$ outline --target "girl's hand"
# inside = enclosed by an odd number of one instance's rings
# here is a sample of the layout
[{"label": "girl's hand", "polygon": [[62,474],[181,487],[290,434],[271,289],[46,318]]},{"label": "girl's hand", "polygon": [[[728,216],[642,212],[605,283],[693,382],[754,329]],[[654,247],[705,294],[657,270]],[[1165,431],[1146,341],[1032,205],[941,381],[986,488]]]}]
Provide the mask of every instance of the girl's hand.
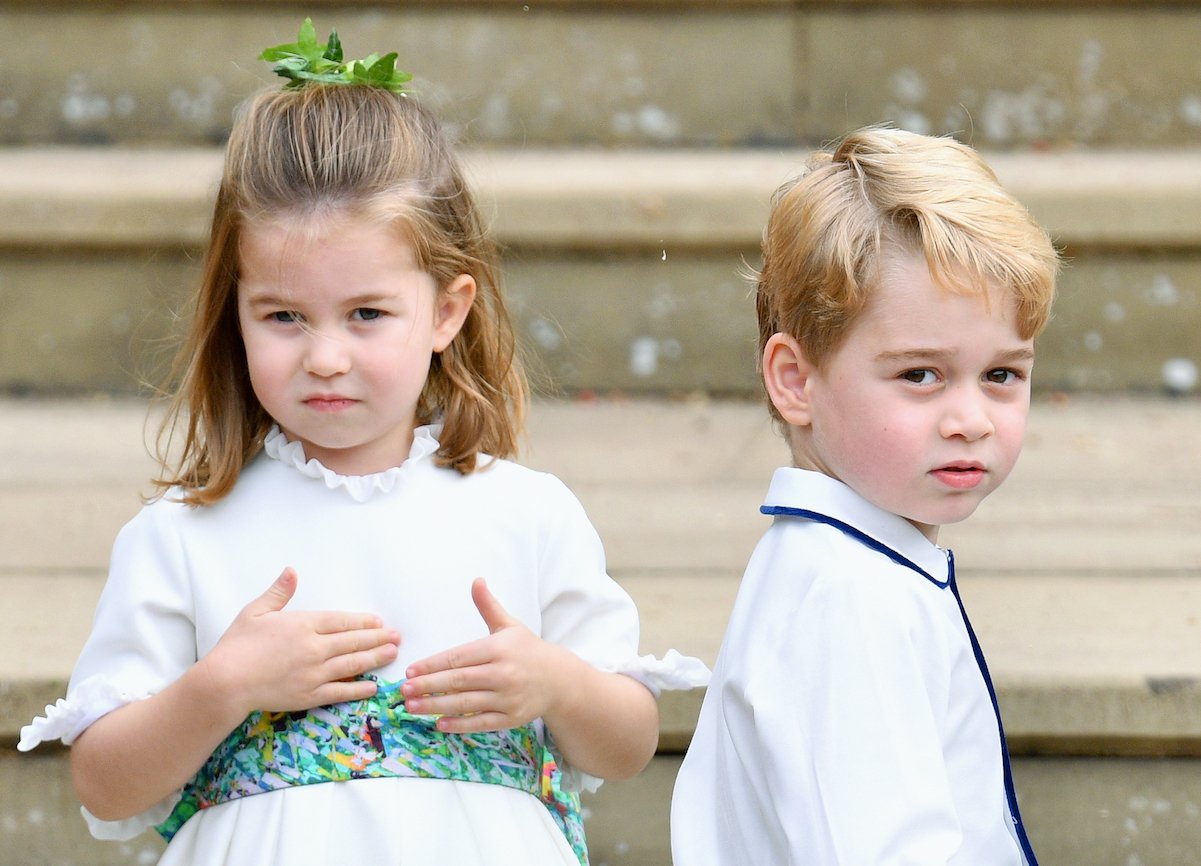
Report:
[{"label": "girl's hand", "polygon": [[542,640],[504,609],[489,590],[481,577],[472,583],[472,598],[491,635],[413,663],[406,671],[407,680],[402,688],[409,713],[442,715],[436,726],[443,732],[462,733],[505,729],[521,726],[536,718],[552,715],[563,674],[582,662],[566,649]]},{"label": "girl's hand", "polygon": [[254,711],[293,711],[373,696],[377,686],[372,682],[353,678],[393,661],[397,655],[400,634],[384,627],[378,615],[337,611],[284,611],[297,589],[297,574],[287,567],[263,595],[247,604],[211,651],[198,664],[210,679],[214,694],[224,697],[235,718],[242,718]]}]

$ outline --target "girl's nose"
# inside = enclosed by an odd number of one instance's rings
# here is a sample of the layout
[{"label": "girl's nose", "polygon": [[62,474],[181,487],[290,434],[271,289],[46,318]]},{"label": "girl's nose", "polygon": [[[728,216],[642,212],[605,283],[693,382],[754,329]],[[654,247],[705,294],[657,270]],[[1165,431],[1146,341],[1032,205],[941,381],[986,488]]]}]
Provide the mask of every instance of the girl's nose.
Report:
[{"label": "girl's nose", "polygon": [[974,388],[962,388],[954,390],[947,395],[948,399],[940,424],[940,433],[945,438],[961,437],[969,441],[975,441],[991,435],[995,428],[988,410],[985,396]]},{"label": "girl's nose", "polygon": [[311,375],[326,378],[348,372],[351,366],[350,353],[342,340],[333,335],[318,331],[309,334],[307,346],[303,362],[305,371]]}]

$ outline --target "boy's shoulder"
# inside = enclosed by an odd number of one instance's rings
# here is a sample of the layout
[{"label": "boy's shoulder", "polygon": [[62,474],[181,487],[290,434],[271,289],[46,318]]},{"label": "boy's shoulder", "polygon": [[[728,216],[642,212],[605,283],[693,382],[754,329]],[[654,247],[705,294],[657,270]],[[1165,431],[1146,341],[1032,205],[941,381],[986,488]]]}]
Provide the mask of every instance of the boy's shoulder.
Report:
[{"label": "boy's shoulder", "polygon": [[869,564],[871,573],[881,570],[905,569],[939,588],[945,588],[948,582],[949,564],[946,552],[936,546],[911,522],[870,502],[844,483],[820,472],[793,468],[780,468],[774,474],[761,511],[774,519],[766,537],[779,536],[779,543],[806,544],[815,560],[836,571],[843,570],[846,557]]},{"label": "boy's shoulder", "polygon": [[743,584],[747,595],[756,597],[766,616],[790,617],[802,612],[820,622],[824,612],[839,610],[866,623],[927,621],[933,610],[950,609],[956,604],[948,588],[948,565],[945,552],[933,545],[911,524],[868,503],[836,479],[808,470],[784,469],[776,471],[762,511],[774,519],[747,566]]}]

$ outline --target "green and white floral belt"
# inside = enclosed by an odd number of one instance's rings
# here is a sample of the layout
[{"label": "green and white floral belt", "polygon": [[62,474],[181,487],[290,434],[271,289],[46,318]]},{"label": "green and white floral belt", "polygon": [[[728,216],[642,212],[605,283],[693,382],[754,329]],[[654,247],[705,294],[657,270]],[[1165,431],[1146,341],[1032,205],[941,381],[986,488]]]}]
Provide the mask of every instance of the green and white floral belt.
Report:
[{"label": "green and white floral belt", "polygon": [[189,818],[201,810],[231,800],[295,786],[369,778],[397,777],[457,780],[500,785],[524,791],[538,798],[547,808],[583,866],[588,860],[578,794],[562,791],[558,766],[531,724],[513,729],[472,734],[447,734],[436,730],[434,717],[413,715],[405,711],[401,683],[377,681],[378,689],[374,697],[292,713],[255,712],[219,746],[183,790],[182,797],[167,820],[155,828],[168,842]]}]

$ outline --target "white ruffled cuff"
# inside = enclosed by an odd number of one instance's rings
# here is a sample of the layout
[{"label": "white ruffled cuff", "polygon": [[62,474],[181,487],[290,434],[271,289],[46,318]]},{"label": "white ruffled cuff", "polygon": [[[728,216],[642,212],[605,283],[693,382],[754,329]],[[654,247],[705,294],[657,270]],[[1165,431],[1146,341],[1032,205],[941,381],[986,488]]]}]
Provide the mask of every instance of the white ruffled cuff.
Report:
[{"label": "white ruffled cuff", "polygon": [[[686,690],[708,685],[712,672],[700,659],[683,655],[671,648],[661,659],[649,654],[618,664],[602,666],[600,670],[626,675],[644,684],[657,698],[663,690]],[[548,744],[556,759],[561,776],[561,785],[564,791],[581,792],[595,792],[603,783],[604,779],[580,771],[564,760],[547,733]]]},{"label": "white ruffled cuff", "polygon": [[92,836],[97,839],[107,841],[126,841],[134,838],[148,829],[166,821],[181,798],[183,792],[177,791],[146,811],[130,818],[117,821],[105,821],[97,818],[84,807],[79,808]]},{"label": "white ruffled cuff", "polygon": [[57,739],[68,746],[97,719],[122,706],[150,696],[149,692],[137,693],[125,690],[106,677],[98,675],[87,679],[73,688],[66,698],[59,699],[55,704],[46,706],[44,716],[35,718],[30,724],[22,727],[18,750],[29,751],[42,743]]},{"label": "white ruffled cuff", "polygon": [[[151,693],[147,691],[135,692],[123,689],[111,680],[100,674],[89,678],[72,688],[67,697],[46,706],[44,716],[35,718],[30,724],[23,727],[18,747],[19,751],[29,751],[43,743],[57,739],[68,746],[93,723],[106,714],[135,701],[149,697]],[[168,818],[182,794],[177,791],[145,812],[120,821],[105,821],[97,818],[84,807],[80,810],[93,837],[109,841],[123,841],[131,839]]]},{"label": "white ruffled cuff", "polygon": [[661,659],[649,654],[631,659],[622,663],[604,667],[606,671],[623,674],[639,681],[658,697],[663,690],[686,690],[709,685],[711,671],[700,659],[683,655],[674,649],[667,651]]}]

